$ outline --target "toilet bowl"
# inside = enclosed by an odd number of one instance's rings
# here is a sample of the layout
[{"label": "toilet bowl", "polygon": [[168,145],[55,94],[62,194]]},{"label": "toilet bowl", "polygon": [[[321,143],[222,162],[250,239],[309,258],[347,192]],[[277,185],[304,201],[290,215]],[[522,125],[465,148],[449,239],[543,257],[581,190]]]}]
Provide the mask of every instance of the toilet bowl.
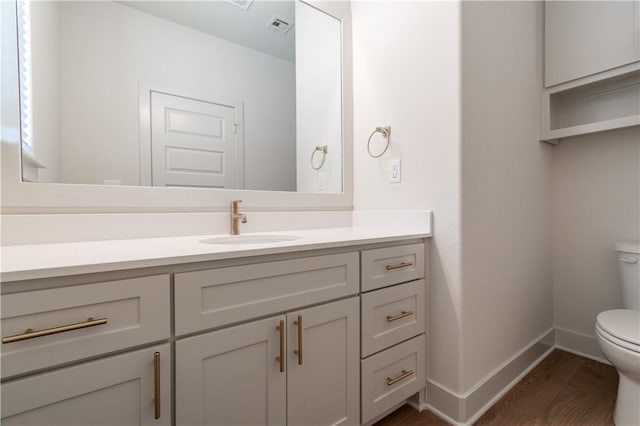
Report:
[{"label": "toilet bowl", "polygon": [[597,341],[603,354],[617,370],[619,375],[619,382],[614,415],[615,426],[640,425],[640,241],[616,243],[616,247],[621,278],[623,305],[624,309],[619,309],[602,312],[597,316],[595,329]]},{"label": "toilet bowl", "polygon": [[602,312],[597,318],[596,325],[596,332],[597,340],[601,350],[605,356],[617,370],[619,375],[619,383],[614,415],[614,422],[617,426],[640,425],[640,311],[626,310],[621,309]]}]

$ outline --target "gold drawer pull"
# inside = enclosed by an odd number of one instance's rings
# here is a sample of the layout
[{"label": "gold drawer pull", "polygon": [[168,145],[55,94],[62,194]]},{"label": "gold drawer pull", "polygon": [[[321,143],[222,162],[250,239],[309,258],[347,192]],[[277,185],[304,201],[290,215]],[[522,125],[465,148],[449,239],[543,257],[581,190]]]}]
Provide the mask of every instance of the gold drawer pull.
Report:
[{"label": "gold drawer pull", "polygon": [[59,333],[95,326],[105,324],[107,323],[107,317],[94,320],[91,316],[87,321],[72,324],[35,331],[28,329],[22,334],[4,337],[2,341],[3,344],[11,343],[38,337]]},{"label": "gold drawer pull", "polygon": [[403,369],[400,376],[393,378],[388,377],[387,380],[387,385],[390,386],[414,374],[414,371],[412,370],[407,371]]},{"label": "gold drawer pull", "polygon": [[406,267],[413,266],[413,263],[409,262],[403,262],[393,265],[386,265],[386,268],[388,271]]},{"label": "gold drawer pull", "polygon": [[400,314],[393,316],[388,314],[386,318],[387,322],[392,322],[400,319],[405,317],[413,315],[415,313],[412,311],[406,311],[402,310]]},{"label": "gold drawer pull", "polygon": [[297,325],[298,343],[298,348],[293,352],[298,355],[298,364],[301,365],[303,364],[303,329],[302,316],[298,314],[297,320],[294,320],[294,324]]},{"label": "gold drawer pull", "polygon": [[285,369],[285,358],[284,354],[285,350],[285,324],[284,320],[280,320],[276,328],[279,332],[279,355],[275,357],[278,362],[279,360],[279,371],[284,373]]},{"label": "gold drawer pull", "polygon": [[160,352],[154,352],[154,388],[155,410],[155,419],[159,419],[161,415],[161,399],[160,376]]}]

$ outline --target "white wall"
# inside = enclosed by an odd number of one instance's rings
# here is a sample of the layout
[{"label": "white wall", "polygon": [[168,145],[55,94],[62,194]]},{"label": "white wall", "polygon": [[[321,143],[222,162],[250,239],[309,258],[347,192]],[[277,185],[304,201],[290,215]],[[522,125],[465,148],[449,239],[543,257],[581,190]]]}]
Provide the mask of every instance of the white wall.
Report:
[{"label": "white wall", "polygon": [[554,319],[556,327],[593,338],[595,318],[599,312],[622,307],[615,242],[623,240],[640,240],[640,129],[635,127],[563,140],[561,144],[554,148],[553,169],[554,188],[553,193],[553,265],[554,287]]},{"label": "white wall", "polygon": [[138,121],[139,96],[138,83],[142,81],[192,93],[203,93],[205,97],[244,100],[245,172],[245,187],[251,189],[270,189],[295,190],[295,124],[292,118],[295,114],[294,64],[283,60],[143,13],[111,2],[64,2],[61,6],[60,68],[62,101],[61,105],[62,181],[69,183],[102,183],[104,179],[114,179],[128,185],[139,184]]},{"label": "white wall", "polygon": [[[511,360],[552,326],[551,220],[551,146],[538,142],[538,121],[540,12],[535,2],[353,2],[352,7],[354,23],[354,93],[354,205],[357,210],[433,209],[435,218],[430,270],[429,319],[429,381],[457,398],[463,399],[504,363]],[[392,151],[376,161],[366,154],[366,140],[375,126],[392,126]],[[402,183],[389,184],[389,159],[402,159]],[[463,405],[450,410],[464,420],[469,414]]]},{"label": "white wall", "polygon": [[[296,75],[296,124],[297,190],[303,192],[342,192],[342,133],[341,24],[339,20],[304,3],[295,2],[296,35],[295,39]],[[311,156],[316,147],[327,146],[325,161],[320,170],[314,170],[311,165]],[[314,167],[319,167],[322,163],[323,153],[318,151],[314,156]]]},{"label": "white wall", "polygon": [[462,390],[471,389],[502,364],[510,359],[552,327],[551,215],[552,161],[553,146],[538,142],[538,98],[541,79],[539,53],[542,26],[537,2],[462,2],[462,183],[463,371]]},{"label": "white wall", "polygon": [[[354,206],[356,210],[434,210],[434,236],[431,248],[429,311],[430,378],[455,391],[460,389],[461,326],[460,191],[460,125],[459,2],[361,2],[352,2],[354,79]],[[369,158],[366,148],[367,138],[376,126],[392,126],[391,151],[379,159]],[[389,184],[389,161],[392,157],[402,160],[402,183]]]}]

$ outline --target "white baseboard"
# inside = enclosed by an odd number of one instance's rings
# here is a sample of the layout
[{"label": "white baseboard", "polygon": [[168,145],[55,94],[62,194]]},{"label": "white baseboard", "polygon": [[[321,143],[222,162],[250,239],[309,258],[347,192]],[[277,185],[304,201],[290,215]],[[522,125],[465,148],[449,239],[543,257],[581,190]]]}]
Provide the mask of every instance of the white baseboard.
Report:
[{"label": "white baseboard", "polygon": [[427,393],[429,397],[428,404],[432,412],[451,424],[460,425],[472,424],[479,418],[498,400],[547,356],[555,347],[555,329],[550,329],[532,341],[520,351],[489,374],[466,394],[460,395],[433,381],[428,381],[427,388]]},{"label": "white baseboard", "polygon": [[595,336],[591,336],[568,330],[556,327],[555,330],[555,346],[559,349],[590,359],[606,364],[610,364],[603,356],[601,352]]},{"label": "white baseboard", "polygon": [[595,337],[559,328],[552,328],[542,334],[505,362],[490,373],[474,387],[464,394],[457,394],[446,387],[432,380],[427,381],[426,393],[428,397],[426,401],[419,399],[406,401],[414,408],[419,411],[427,409],[437,416],[451,425],[460,426],[470,425],[475,422],[555,349],[560,349],[596,361],[609,364],[602,355]]},{"label": "white baseboard", "polygon": [[427,405],[427,409],[442,420],[448,423],[453,426],[464,426],[463,424],[458,422],[452,418],[443,413],[436,408],[428,404]]},{"label": "white baseboard", "polygon": [[452,424],[458,424],[460,417],[461,419],[464,405],[464,397],[455,393],[444,386],[432,380],[427,380],[427,385],[428,405],[430,410],[443,419]]},{"label": "white baseboard", "polygon": [[530,372],[552,352],[555,348],[555,346],[551,346],[531,364],[517,376],[498,393],[487,402],[468,419],[465,424],[470,426],[474,423],[483,415],[499,400],[508,392]]},{"label": "white baseboard", "polygon": [[603,356],[599,348],[596,337],[556,327],[549,330],[537,338],[512,357],[489,374],[478,384],[465,394],[458,394],[431,380],[427,380],[428,409],[445,421],[453,425],[470,425],[476,421],[503,396],[555,349],[563,350],[601,363],[610,364]]}]

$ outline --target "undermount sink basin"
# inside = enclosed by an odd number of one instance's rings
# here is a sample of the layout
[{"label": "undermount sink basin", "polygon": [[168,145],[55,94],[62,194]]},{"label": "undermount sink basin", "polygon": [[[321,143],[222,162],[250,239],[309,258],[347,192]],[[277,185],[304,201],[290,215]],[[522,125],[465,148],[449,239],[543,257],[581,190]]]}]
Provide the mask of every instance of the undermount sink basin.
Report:
[{"label": "undermount sink basin", "polygon": [[200,241],[201,243],[212,244],[234,245],[239,244],[265,244],[285,242],[300,239],[300,236],[290,235],[277,235],[242,235],[223,237],[216,237]]}]

